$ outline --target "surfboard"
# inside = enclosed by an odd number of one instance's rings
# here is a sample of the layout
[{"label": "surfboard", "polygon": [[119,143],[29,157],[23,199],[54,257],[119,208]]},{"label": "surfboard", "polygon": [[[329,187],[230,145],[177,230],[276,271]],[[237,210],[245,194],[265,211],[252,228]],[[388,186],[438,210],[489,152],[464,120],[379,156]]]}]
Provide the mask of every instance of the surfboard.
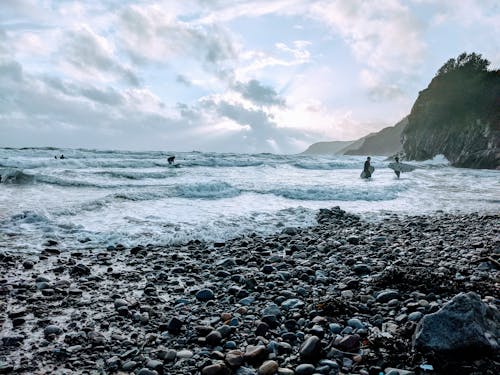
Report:
[{"label": "surfboard", "polygon": [[388,167],[394,170],[395,171],[405,172],[409,172],[414,170],[417,168],[413,166],[408,164],[392,162],[388,164]]},{"label": "surfboard", "polygon": [[[360,177],[363,178],[369,178],[367,177],[366,176],[365,171],[362,171]],[[369,169],[371,173],[372,175],[374,171],[374,167],[372,166],[370,166]]]}]

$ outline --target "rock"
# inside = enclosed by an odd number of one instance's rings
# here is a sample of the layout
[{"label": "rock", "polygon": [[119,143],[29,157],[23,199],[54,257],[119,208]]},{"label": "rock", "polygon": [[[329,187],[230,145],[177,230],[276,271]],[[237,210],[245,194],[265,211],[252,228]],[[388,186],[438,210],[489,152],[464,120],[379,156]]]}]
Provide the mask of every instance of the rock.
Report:
[{"label": "rock", "polygon": [[184,349],[185,350],[181,350],[176,353],[177,357],[177,358],[184,359],[190,358],[194,355],[192,351]]},{"label": "rock", "polygon": [[298,308],[302,308],[306,305],[305,304],[302,300],[295,298],[291,299],[288,299],[283,302],[282,301],[281,307],[286,310],[289,310]]},{"label": "rock", "polygon": [[4,336],[6,337],[2,337],[2,344],[7,347],[10,346],[17,346],[24,341],[25,338],[22,336]]},{"label": "rock", "polygon": [[500,334],[500,312],[494,307],[482,302],[479,296],[471,291],[457,295],[437,312],[424,316],[419,323],[415,332],[413,343],[415,349],[422,352],[433,352],[440,355],[455,357],[459,355],[470,357],[479,357],[498,350],[498,341]]},{"label": "rock", "polygon": [[211,300],[215,298],[214,292],[210,289],[206,288],[207,289],[198,290],[200,291],[196,292],[195,297],[200,301],[207,301]]},{"label": "rock", "polygon": [[169,332],[175,334],[179,334],[181,330],[183,323],[181,320],[176,317],[172,317],[168,322],[166,327]]},{"label": "rock", "polygon": [[222,334],[218,331],[216,330],[212,330],[206,337],[206,342],[208,345],[215,346],[219,345],[222,340]]},{"label": "rock", "polygon": [[399,299],[400,297],[400,293],[394,290],[385,290],[387,291],[383,291],[376,296],[376,301],[381,303],[385,303],[393,299]]},{"label": "rock", "polygon": [[244,353],[239,350],[231,350],[226,354],[225,359],[228,364],[232,367],[237,367],[241,366],[244,362],[244,358],[243,357]]},{"label": "rock", "polygon": [[44,328],[44,334],[46,337],[50,335],[59,335],[63,332],[61,328],[55,325],[50,325]]},{"label": "rock", "polygon": [[295,374],[298,375],[311,375],[315,372],[315,368],[313,365],[309,364],[299,364],[295,369]]},{"label": "rock", "polygon": [[8,363],[0,362],[0,374],[7,374],[11,373],[14,369],[14,366]]},{"label": "rock", "polygon": [[265,347],[263,345],[255,346],[249,345],[246,349],[244,356],[245,361],[251,362],[255,362],[259,361],[263,359],[267,356],[267,352]]},{"label": "rock", "polygon": [[90,275],[91,271],[89,267],[83,264],[77,264],[70,270],[70,274],[76,276],[83,276]]},{"label": "rock", "polygon": [[272,303],[271,303],[262,310],[261,315],[264,316],[268,315],[272,315],[277,317],[282,315],[282,313],[280,309],[276,304]]},{"label": "rock", "polygon": [[159,375],[156,371],[145,368],[141,368],[136,374],[137,375]]},{"label": "rock", "polygon": [[278,363],[276,361],[272,360],[268,360],[263,363],[258,369],[257,373],[260,375],[272,375],[276,373],[279,367]]},{"label": "rock", "polygon": [[313,360],[321,356],[321,342],[319,337],[315,336],[312,336],[305,340],[300,349],[299,354],[302,359],[307,361],[309,360]]},{"label": "rock", "polygon": [[163,374],[163,363],[162,361],[150,359],[150,360],[147,361],[146,366],[147,368],[157,371],[159,375]]},{"label": "rock", "polygon": [[125,371],[132,371],[137,367],[138,363],[134,361],[128,361],[124,363],[123,362],[122,369]]},{"label": "rock", "polygon": [[353,351],[359,349],[360,343],[360,336],[356,334],[354,335],[348,335],[344,337],[338,342],[337,347],[342,350],[347,351]]},{"label": "rock", "polygon": [[31,260],[27,260],[23,262],[23,265],[22,263],[24,269],[32,269],[34,266],[34,262],[30,261]]},{"label": "rock", "polygon": [[406,370],[394,368],[389,368],[391,367],[387,368],[384,371],[386,375],[392,374],[393,375],[415,375],[415,372],[413,371]]},{"label": "rock", "polygon": [[206,366],[202,369],[201,374],[204,375],[228,375],[230,374],[230,370],[223,364],[214,364],[212,365]]},{"label": "rock", "polygon": [[364,329],[365,327],[363,323],[358,319],[356,318],[351,318],[353,319],[349,319],[347,323],[350,327],[357,329]]}]

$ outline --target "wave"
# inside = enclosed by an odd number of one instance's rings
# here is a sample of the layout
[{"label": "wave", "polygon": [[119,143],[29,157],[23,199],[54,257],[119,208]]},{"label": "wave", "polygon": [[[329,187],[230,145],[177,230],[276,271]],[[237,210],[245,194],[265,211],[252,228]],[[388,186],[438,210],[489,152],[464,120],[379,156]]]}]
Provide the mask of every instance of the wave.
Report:
[{"label": "wave", "polygon": [[190,198],[207,198],[211,199],[224,198],[228,198],[238,196],[241,192],[240,190],[225,182],[211,182],[207,183],[199,183],[183,185],[177,185],[175,189],[176,195],[177,197]]},{"label": "wave", "polygon": [[155,200],[172,197],[182,198],[205,199],[214,199],[229,198],[237,196],[241,194],[241,190],[238,189],[227,183],[215,181],[214,182],[187,184],[181,184],[169,186],[165,186],[162,190],[155,190],[124,192],[114,194],[114,198],[123,200],[138,201]]},{"label": "wave", "polygon": [[16,184],[21,185],[35,183],[35,176],[24,172],[21,170],[13,168],[7,168],[5,169],[0,169],[0,182],[6,184]]},{"label": "wave", "polygon": [[384,188],[380,190],[374,190],[368,191],[364,189],[349,188],[343,187],[290,187],[269,190],[269,193],[286,198],[296,200],[329,201],[384,201],[396,199],[400,193],[404,188],[400,187],[396,187]]},{"label": "wave", "polygon": [[324,170],[347,169],[359,169],[363,166],[358,162],[343,162],[345,161],[337,162],[329,162],[313,161],[307,162],[297,162],[290,164],[295,168],[311,170]]},{"label": "wave", "polygon": [[163,179],[177,175],[177,171],[171,169],[167,170],[169,171],[163,172],[145,172],[123,171],[100,171],[95,173],[98,175],[102,175],[111,177],[116,178],[120,178],[133,180],[152,179]]}]

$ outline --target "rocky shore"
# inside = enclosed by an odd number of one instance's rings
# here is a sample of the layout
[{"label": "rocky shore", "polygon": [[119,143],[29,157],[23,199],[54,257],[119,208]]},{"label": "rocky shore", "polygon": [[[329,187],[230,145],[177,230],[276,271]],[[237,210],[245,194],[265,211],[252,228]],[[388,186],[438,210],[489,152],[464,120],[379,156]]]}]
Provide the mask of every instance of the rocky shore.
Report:
[{"label": "rocky shore", "polygon": [[391,215],[377,221],[365,221],[338,208],[319,210],[317,226],[310,228],[285,228],[281,233],[266,237],[252,235],[220,243],[193,242],[165,247],[147,245],[128,248],[120,245],[82,252],[68,251],[53,240],[47,240],[43,253],[19,255],[0,248],[0,373],[47,374],[192,374],[285,375],[338,374],[389,375],[426,374],[500,374],[498,297],[500,248],[499,215],[454,215],[439,213],[433,216],[406,217]]}]

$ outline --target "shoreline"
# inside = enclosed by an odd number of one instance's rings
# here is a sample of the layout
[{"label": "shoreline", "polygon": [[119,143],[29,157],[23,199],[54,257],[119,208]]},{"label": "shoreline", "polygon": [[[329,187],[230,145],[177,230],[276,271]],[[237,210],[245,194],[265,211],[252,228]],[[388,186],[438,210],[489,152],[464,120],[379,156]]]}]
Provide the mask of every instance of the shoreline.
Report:
[{"label": "shoreline", "polygon": [[2,340],[0,344],[0,373],[102,373],[179,374],[274,374],[308,374],[317,373],[372,374],[392,368],[424,373],[420,365],[432,365],[434,375],[453,369],[454,373],[498,374],[499,354],[456,363],[457,356],[436,359],[427,354],[412,350],[412,335],[423,316],[436,312],[460,292],[476,292],[491,305],[498,304],[499,269],[497,264],[500,238],[498,227],[500,214],[456,214],[436,213],[432,215],[408,216],[393,214],[376,221],[365,221],[356,216],[335,208],[318,212],[318,225],[304,228],[284,228],[282,232],[267,236],[252,235],[214,243],[193,240],[185,244],[106,248],[80,252],[64,252],[54,241],[44,244],[46,248],[41,254],[0,253],[0,320]]}]

